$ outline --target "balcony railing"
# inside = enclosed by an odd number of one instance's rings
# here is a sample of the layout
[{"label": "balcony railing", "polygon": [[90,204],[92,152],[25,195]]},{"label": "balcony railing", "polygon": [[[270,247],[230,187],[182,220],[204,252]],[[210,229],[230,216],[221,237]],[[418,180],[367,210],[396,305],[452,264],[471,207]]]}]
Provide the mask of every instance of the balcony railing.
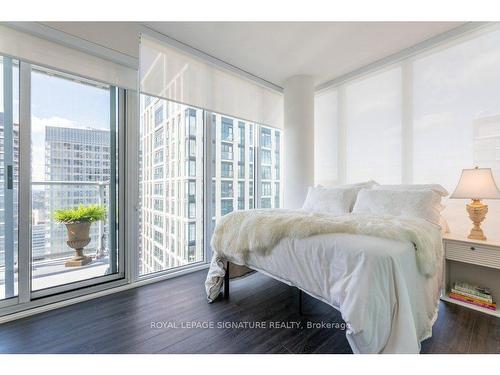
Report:
[{"label": "balcony railing", "polygon": [[[59,229],[55,232],[51,232],[47,226],[41,230],[39,239],[32,238],[33,250],[35,250],[35,242],[43,249],[43,253],[37,254],[33,251],[32,260],[32,286],[34,291],[45,288],[83,280],[108,274],[112,268],[110,262],[112,261],[107,244],[110,238],[105,241],[105,221],[99,221],[97,229],[98,235],[92,247],[86,247],[84,253],[93,258],[92,262],[86,266],[70,268],[65,266],[66,260],[74,255],[74,250],[66,246],[65,237],[61,238],[60,251],[46,252],[46,249],[50,249],[51,243],[48,243],[49,237],[52,241],[60,235]],[[91,200],[93,204],[105,205],[106,191],[109,187],[109,182],[81,181],[32,181],[32,187],[47,186],[46,190],[58,186],[67,186],[71,193],[84,186],[96,187],[95,195],[83,197],[82,200]],[[6,278],[6,270],[3,263],[0,267],[0,300],[5,298],[6,289],[17,292],[18,265],[14,264],[14,278]],[[46,220],[42,220],[39,224],[34,224],[33,229],[37,225],[49,226],[52,219],[53,211],[58,208],[70,208],[79,204],[70,204],[66,207],[57,207],[49,206],[52,212],[45,212]],[[74,197],[78,201],[81,197]],[[70,201],[74,196],[70,195]],[[45,205],[43,209],[48,210]],[[47,231],[50,237],[46,236]],[[15,285],[11,285],[14,281]]]},{"label": "balcony railing", "polygon": [[[109,182],[79,181],[32,181],[32,186],[96,186],[98,189],[97,204],[100,206],[104,205],[105,201],[105,189],[109,186]],[[104,257],[106,250],[104,238],[104,229],[105,223],[102,219],[99,223],[98,241],[95,254],[95,258],[98,259]],[[73,251],[70,251],[66,254],[60,254],[65,255],[73,254]],[[54,258],[54,255],[51,256],[49,255],[50,258]]]}]

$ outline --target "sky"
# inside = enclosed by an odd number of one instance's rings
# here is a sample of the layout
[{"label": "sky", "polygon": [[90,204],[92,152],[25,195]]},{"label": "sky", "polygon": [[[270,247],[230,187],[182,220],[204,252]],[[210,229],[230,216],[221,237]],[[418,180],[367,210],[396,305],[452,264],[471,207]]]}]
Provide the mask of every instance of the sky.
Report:
[{"label": "sky", "polygon": [[[32,82],[31,88],[32,132],[32,181],[43,181],[45,177],[45,126],[53,126],[76,128],[93,128],[105,130],[109,130],[110,124],[110,94],[108,90],[36,71],[33,71],[31,76]],[[19,123],[19,70],[15,65],[13,74],[14,123]],[[4,110],[3,90],[0,90],[0,112]],[[0,74],[0,87],[3,87],[3,74]]]},{"label": "sky", "polygon": [[110,95],[108,90],[38,72],[32,72],[32,101],[31,105],[32,111],[32,181],[44,180],[45,140],[45,126],[55,126],[75,128],[93,128],[105,130],[109,130],[110,124]]}]

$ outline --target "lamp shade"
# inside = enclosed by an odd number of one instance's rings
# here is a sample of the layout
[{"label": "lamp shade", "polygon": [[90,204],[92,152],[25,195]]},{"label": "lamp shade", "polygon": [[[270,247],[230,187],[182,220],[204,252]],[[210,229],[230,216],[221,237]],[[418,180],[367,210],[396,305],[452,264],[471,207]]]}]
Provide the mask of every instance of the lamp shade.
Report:
[{"label": "lamp shade", "polygon": [[500,199],[500,192],[495,182],[490,168],[476,168],[472,169],[463,169],[458,185],[450,198],[461,199]]}]

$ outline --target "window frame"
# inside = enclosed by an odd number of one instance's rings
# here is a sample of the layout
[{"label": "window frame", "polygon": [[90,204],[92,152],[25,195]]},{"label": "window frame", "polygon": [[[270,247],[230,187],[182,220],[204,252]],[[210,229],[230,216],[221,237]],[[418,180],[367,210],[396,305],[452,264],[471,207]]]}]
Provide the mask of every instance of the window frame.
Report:
[{"label": "window frame", "polygon": [[[132,154],[128,155],[125,148],[130,149],[130,128],[127,124],[135,122],[134,113],[127,107],[134,104],[134,96],[130,90],[117,87],[107,83],[69,72],[65,72],[39,63],[35,64],[16,57],[2,54],[2,56],[16,60],[19,65],[19,125],[19,160],[19,177],[18,181],[19,201],[18,212],[20,219],[18,225],[18,244],[19,248],[18,257],[18,293],[15,297],[0,301],[0,317],[51,304],[55,304],[79,297],[126,285],[132,282],[130,256],[134,245],[126,240],[127,230],[131,225],[131,216],[125,213],[130,207],[124,203],[134,195],[129,191],[125,192],[125,181],[129,179],[128,171],[132,161]],[[114,92],[111,96],[111,108],[116,108],[110,112],[111,121],[115,121],[119,130],[116,136],[116,142],[118,149],[116,161],[117,185],[115,207],[110,209],[118,212],[115,224],[117,229],[115,242],[117,250],[118,273],[97,277],[38,290],[32,290],[31,285],[32,256],[31,213],[32,194],[31,181],[32,166],[31,161],[32,114],[31,107],[31,76],[34,66],[58,75],[71,77],[85,83],[109,86]],[[110,184],[114,183],[112,177]]]}]

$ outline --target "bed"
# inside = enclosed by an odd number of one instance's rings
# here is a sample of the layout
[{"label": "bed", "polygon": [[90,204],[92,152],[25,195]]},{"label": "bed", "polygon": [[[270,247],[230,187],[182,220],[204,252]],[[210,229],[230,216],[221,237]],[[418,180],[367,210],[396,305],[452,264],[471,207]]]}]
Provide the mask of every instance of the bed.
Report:
[{"label": "bed", "polygon": [[[421,218],[403,218],[391,215],[356,214],[338,215],[291,210],[252,210],[235,212],[225,217],[217,228],[212,241],[214,253],[205,284],[209,302],[214,302],[222,292],[228,263],[244,267],[232,267],[233,276],[241,276],[248,270],[257,271],[297,288],[337,309],[346,323],[346,337],[354,353],[420,353],[420,342],[431,336],[433,325],[437,317],[443,270],[443,256],[440,227]],[[283,227],[276,229],[271,222],[280,221]],[[225,286],[229,288],[227,276]]]}]

